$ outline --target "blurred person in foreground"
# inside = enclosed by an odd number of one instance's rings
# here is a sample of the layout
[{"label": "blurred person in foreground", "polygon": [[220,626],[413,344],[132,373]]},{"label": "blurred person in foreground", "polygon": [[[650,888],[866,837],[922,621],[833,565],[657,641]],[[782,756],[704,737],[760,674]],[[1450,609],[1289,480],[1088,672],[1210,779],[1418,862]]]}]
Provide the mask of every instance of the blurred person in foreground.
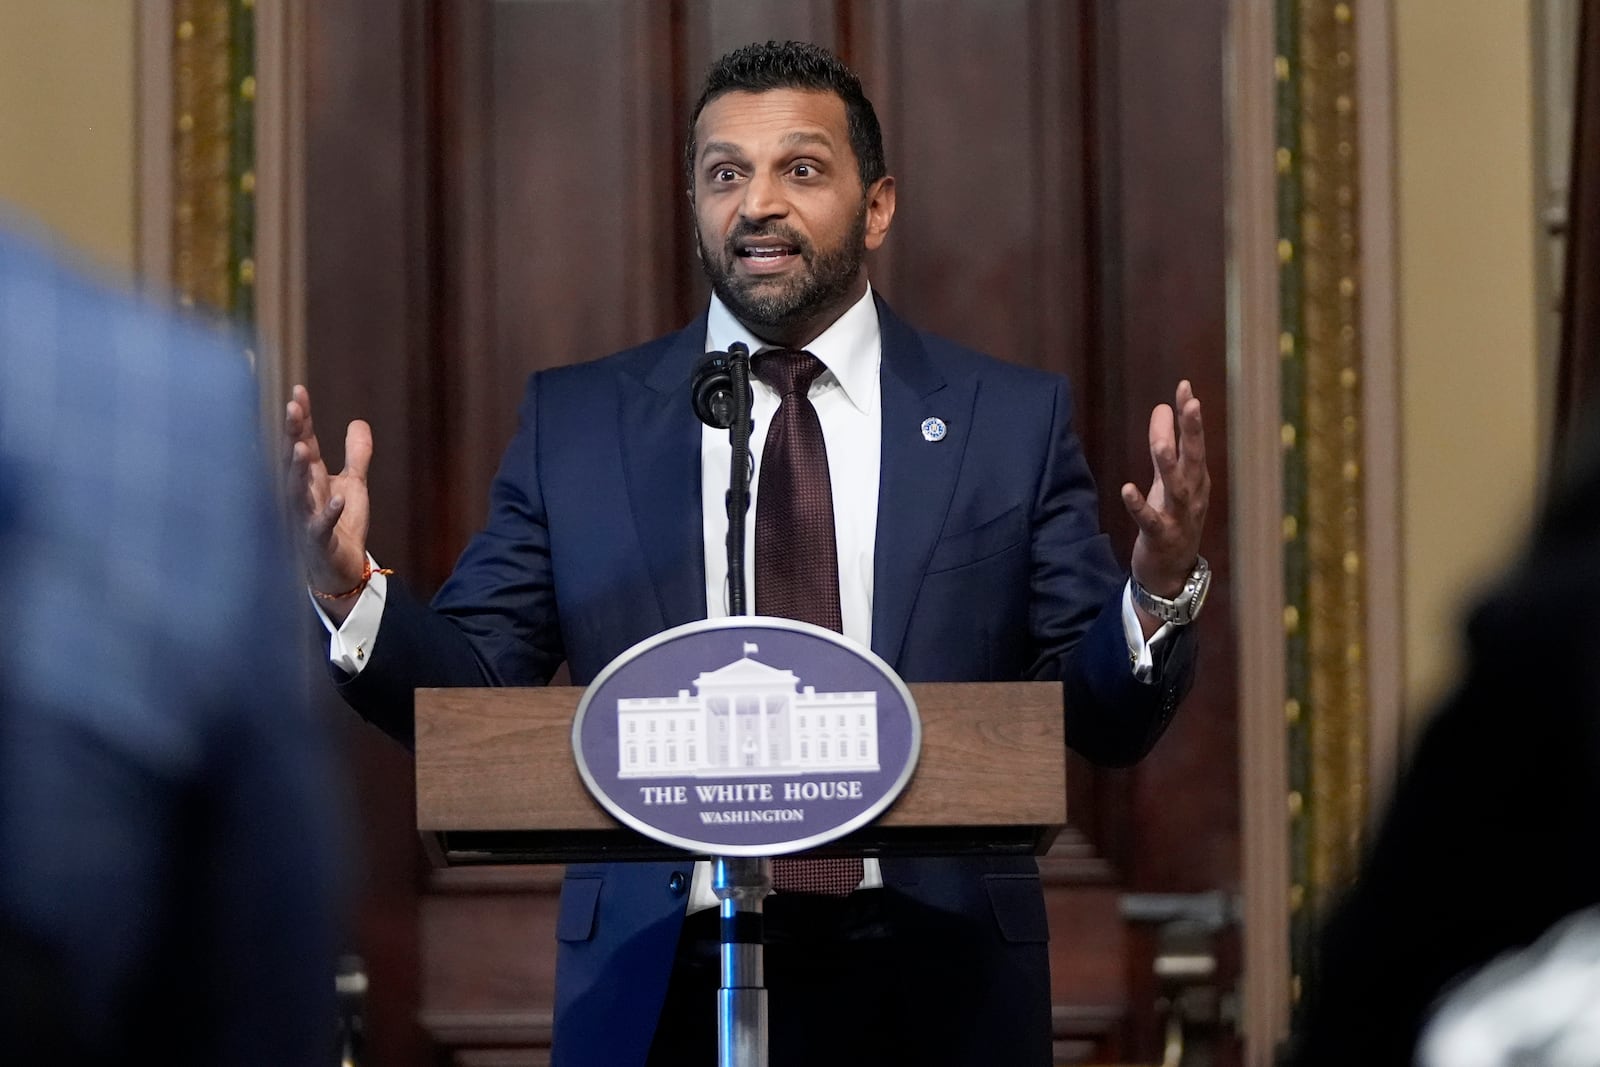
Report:
[{"label": "blurred person in foreground", "polygon": [[337,899],[328,749],[304,699],[303,665],[293,638],[294,599],[259,435],[255,385],[238,347],[76,274],[38,246],[0,227],[0,984],[0,1060],[15,1063],[157,1063],[288,1067],[333,1062],[337,1021],[334,999]]},{"label": "blurred person in foreground", "polygon": [[[1505,1006],[1527,999],[1491,993],[1518,987],[1572,990],[1569,983],[1549,984],[1550,962],[1594,957],[1595,921],[1567,920],[1600,901],[1600,649],[1592,616],[1600,597],[1600,435],[1592,433],[1554,489],[1524,553],[1468,617],[1466,675],[1429,721],[1397,788],[1358,878],[1322,930],[1287,1062],[1294,1065],[1412,1064],[1425,1028],[1438,1019],[1430,1067],[1453,1061],[1436,1058],[1468,1032],[1483,1039],[1503,1021],[1506,1057],[1487,1062],[1526,1065],[1567,1062],[1516,1053],[1529,1032],[1555,1037],[1584,1013],[1546,1023]],[[1502,962],[1475,980],[1472,976],[1499,956]],[[1600,1047],[1593,1047],[1586,1063],[1600,1063]]]}]

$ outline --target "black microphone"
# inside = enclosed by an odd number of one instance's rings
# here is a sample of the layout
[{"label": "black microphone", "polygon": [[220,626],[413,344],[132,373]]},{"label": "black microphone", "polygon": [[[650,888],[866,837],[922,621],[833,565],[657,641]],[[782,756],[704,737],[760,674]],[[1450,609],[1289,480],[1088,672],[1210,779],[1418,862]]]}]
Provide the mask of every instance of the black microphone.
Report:
[{"label": "black microphone", "polygon": [[700,420],[715,429],[729,429],[731,451],[729,488],[725,497],[728,520],[727,543],[729,614],[736,616],[746,614],[746,593],[744,579],[744,537],[751,473],[750,439],[753,395],[749,382],[750,371],[748,346],[736,342],[725,352],[711,352],[699,365],[692,380],[691,399],[694,410]]},{"label": "black microphone", "polygon": [[[691,401],[695,412],[701,421],[716,429],[729,429],[734,425],[735,411],[732,365],[736,357],[748,358],[748,348],[737,341],[728,352],[711,352],[697,366],[691,385]],[[747,384],[746,391],[746,409],[752,401]]]}]

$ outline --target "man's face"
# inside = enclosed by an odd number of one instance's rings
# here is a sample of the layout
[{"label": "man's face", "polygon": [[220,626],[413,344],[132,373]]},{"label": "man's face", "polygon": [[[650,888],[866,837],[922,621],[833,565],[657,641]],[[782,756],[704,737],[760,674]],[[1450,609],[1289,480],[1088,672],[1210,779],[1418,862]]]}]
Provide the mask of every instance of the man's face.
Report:
[{"label": "man's face", "polygon": [[844,101],[830,93],[775,89],[764,93],[729,92],[707,103],[696,124],[696,158],[691,196],[695,211],[698,253],[715,293],[739,319],[765,340],[787,345],[804,346],[865,293],[864,253],[881,245],[893,212],[893,181],[886,177],[864,191],[849,138]]}]

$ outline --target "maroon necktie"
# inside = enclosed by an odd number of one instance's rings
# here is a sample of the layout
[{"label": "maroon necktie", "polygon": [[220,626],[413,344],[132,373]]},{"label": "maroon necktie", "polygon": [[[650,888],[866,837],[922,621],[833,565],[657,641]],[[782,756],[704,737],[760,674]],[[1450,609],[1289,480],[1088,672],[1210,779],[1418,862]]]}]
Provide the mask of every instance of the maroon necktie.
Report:
[{"label": "maroon necktie", "polygon": [[[758,614],[801,620],[842,633],[842,622],[832,495],[825,443],[820,422],[808,395],[809,387],[826,369],[816,357],[804,351],[774,350],[756,355],[753,365],[756,375],[776,391],[780,401],[766,437],[760,466],[755,533],[756,607]],[[860,858],[830,859],[779,858],[773,861],[773,888],[781,892],[844,896],[853,891],[863,878]]]}]

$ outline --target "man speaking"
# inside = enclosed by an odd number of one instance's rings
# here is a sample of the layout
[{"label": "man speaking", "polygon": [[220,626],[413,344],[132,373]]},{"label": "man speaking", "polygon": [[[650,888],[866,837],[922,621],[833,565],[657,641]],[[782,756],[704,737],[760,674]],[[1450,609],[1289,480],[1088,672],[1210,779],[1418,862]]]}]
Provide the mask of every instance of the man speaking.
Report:
[{"label": "man speaking", "polygon": [[[545,684],[564,660],[581,685],[632,644],[677,624],[727,614],[724,495],[730,467],[726,435],[699,423],[688,400],[692,375],[703,354],[743,342],[753,354],[752,514],[746,555],[755,611],[828,625],[877,653],[909,682],[1061,680],[1067,742],[1091,761],[1121,766],[1140,759],[1164,730],[1194,671],[1192,626],[1210,578],[1199,549],[1209,490],[1200,408],[1186,381],[1150,418],[1154,476],[1148,493],[1124,484],[1121,498],[1139,529],[1128,579],[1098,529],[1096,493],[1074,430],[1067,380],[1010,365],[914,330],[872,290],[862,259],[887,239],[897,204],[876,116],[854,73],[815,45],[765,43],[718,59],[692,114],[685,159],[700,260],[715,293],[705,313],[679,332],[597,361],[533,374],[492,491],[491,515],[429,607],[418,602],[368,554],[367,472],[373,441],[365,422],[349,425],[342,474],[326,469],[305,390],[296,387],[285,420],[307,577],[328,625],[341,693],[363,715],[403,742],[412,738],[412,691],[419,687]],[[1046,914],[1032,857],[890,858],[827,871],[805,861],[776,864],[767,913],[772,1064],[1048,1065],[1052,1056]],[[717,929],[705,864],[682,862],[569,866],[560,908],[554,1058],[559,1067],[617,1067],[714,1062]]]}]

